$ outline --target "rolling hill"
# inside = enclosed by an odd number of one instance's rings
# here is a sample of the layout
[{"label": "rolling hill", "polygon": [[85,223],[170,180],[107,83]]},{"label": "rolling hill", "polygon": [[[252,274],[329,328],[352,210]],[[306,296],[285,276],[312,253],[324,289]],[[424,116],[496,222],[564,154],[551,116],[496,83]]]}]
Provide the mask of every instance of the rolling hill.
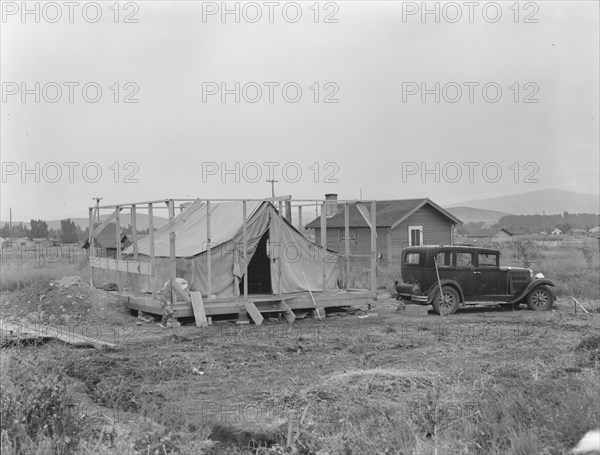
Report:
[{"label": "rolling hill", "polygon": [[571,213],[600,213],[600,196],[596,195],[556,189],[545,189],[514,195],[467,201],[461,203],[447,209],[463,220],[468,221],[453,211],[455,210],[464,211],[465,208],[502,212],[515,215],[530,215],[541,214],[544,210],[547,215],[556,214],[561,214],[565,211]]},{"label": "rolling hill", "polygon": [[498,211],[481,209],[461,206],[459,207],[447,208],[448,211],[465,223],[482,221],[488,224],[494,224],[503,216],[507,215],[507,213]]}]

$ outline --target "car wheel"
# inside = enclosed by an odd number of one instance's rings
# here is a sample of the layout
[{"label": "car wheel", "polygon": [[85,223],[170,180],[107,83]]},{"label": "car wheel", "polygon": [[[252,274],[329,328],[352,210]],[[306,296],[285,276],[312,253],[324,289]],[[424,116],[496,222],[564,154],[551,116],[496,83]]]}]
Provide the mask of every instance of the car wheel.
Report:
[{"label": "car wheel", "polygon": [[554,300],[554,296],[551,290],[546,286],[537,286],[527,297],[527,304],[531,310],[538,311],[542,311],[549,310],[553,306]]},{"label": "car wheel", "polygon": [[442,293],[441,297],[439,289],[434,296],[432,304],[435,312],[441,315],[447,315],[456,313],[459,307],[460,303],[460,299],[458,294],[454,288],[447,286],[442,286]]}]

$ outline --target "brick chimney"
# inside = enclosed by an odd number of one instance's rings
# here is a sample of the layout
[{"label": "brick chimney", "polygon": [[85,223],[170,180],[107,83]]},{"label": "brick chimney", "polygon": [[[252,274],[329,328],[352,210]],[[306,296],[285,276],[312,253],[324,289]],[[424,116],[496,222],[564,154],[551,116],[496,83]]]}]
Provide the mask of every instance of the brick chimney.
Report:
[{"label": "brick chimney", "polygon": [[325,200],[326,198],[325,207],[325,216],[328,218],[334,215],[338,212],[337,194],[329,193],[330,194],[325,194]]}]

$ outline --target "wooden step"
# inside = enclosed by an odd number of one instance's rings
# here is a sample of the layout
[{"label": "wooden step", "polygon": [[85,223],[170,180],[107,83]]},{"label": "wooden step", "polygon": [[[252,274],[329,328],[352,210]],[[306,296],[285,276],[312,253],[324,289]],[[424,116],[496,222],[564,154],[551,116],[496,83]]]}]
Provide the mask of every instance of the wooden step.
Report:
[{"label": "wooden step", "polygon": [[249,315],[250,315],[256,326],[257,325],[261,325],[264,319],[260,311],[259,310],[252,301],[248,300],[247,300],[245,301],[244,302],[244,307]]}]

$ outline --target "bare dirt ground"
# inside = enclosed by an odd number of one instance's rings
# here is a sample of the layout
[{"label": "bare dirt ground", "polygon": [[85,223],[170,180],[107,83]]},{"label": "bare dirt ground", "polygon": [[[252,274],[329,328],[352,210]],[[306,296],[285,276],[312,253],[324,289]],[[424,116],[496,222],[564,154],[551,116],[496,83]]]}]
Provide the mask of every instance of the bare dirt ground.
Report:
[{"label": "bare dirt ground", "polygon": [[[219,321],[203,329],[186,320],[180,328],[162,329],[155,322],[139,324],[111,293],[89,287],[85,282],[69,279],[44,282],[0,296],[0,308],[5,319],[74,326],[75,331],[119,344],[115,352],[73,348],[56,341],[39,345],[4,348],[3,367],[13,379],[27,371],[60,377],[64,401],[69,400],[62,453],[215,454],[219,453],[386,454],[468,454],[472,453],[563,454],[588,430],[600,424],[600,385],[599,377],[600,347],[599,302],[581,301],[591,312],[586,315],[568,299],[559,299],[551,312],[535,312],[527,309],[471,308],[445,318],[430,313],[424,317],[407,317],[400,303],[382,294],[369,312],[330,312],[325,320],[303,319],[291,325],[267,320],[261,327]],[[3,447],[16,444],[5,432]]]}]

